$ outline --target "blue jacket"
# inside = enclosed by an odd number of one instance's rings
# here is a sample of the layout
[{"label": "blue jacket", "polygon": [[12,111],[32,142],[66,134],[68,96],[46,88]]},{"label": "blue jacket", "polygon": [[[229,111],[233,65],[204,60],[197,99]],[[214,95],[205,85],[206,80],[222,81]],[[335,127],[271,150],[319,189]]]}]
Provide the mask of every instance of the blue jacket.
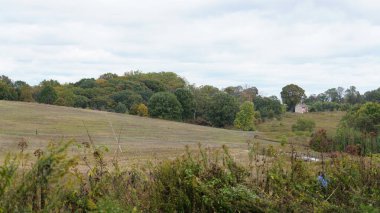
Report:
[{"label": "blue jacket", "polygon": [[318,181],[321,185],[322,187],[326,188],[328,184],[328,181],[321,175],[318,176]]}]

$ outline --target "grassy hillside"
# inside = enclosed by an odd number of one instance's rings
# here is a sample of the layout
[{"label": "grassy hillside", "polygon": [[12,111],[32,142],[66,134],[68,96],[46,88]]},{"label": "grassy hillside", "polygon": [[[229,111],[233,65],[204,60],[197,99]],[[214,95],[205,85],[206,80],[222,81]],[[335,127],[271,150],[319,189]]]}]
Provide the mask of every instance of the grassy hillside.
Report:
[{"label": "grassy hillside", "polygon": [[23,137],[31,142],[27,150],[31,153],[38,148],[43,147],[51,140],[69,139],[74,138],[80,143],[88,141],[87,128],[96,145],[104,145],[110,148],[110,156],[117,147],[116,140],[113,133],[112,126],[117,136],[120,140],[124,159],[132,160],[135,159],[146,159],[171,157],[183,152],[185,145],[190,145],[195,148],[199,142],[206,146],[215,147],[219,147],[223,144],[226,144],[234,150],[243,152],[246,148],[246,140],[252,137],[252,133],[213,128],[181,123],[121,114],[46,105],[31,103],[0,101],[0,152],[2,155],[7,152],[17,150],[17,144]]},{"label": "grassy hillside", "polygon": [[[265,139],[279,141],[284,134],[291,140],[295,138],[300,142],[300,137],[291,132],[291,127],[299,117],[306,117],[314,120],[318,128],[327,128],[332,135],[340,119],[345,114],[341,112],[298,114],[286,114],[281,121],[269,121],[259,125],[257,133],[228,130],[194,125],[135,116],[97,111],[47,105],[32,103],[0,101],[0,155],[18,149],[18,142],[25,138],[30,142],[27,151],[31,153],[38,148],[45,147],[50,140],[75,139],[80,143],[89,141],[86,128],[96,145],[104,145],[110,149],[108,158],[112,156],[117,147],[117,143],[113,131],[120,139],[121,147],[123,151],[122,158],[126,160],[135,160],[173,157],[183,152],[186,144],[196,149],[198,143],[211,147],[219,147],[223,144],[227,144],[235,155],[246,155],[247,149],[246,141],[253,138],[254,133],[260,136],[255,140],[265,145],[270,144],[277,146],[280,144],[271,142]],[[301,138],[301,143],[306,144],[306,137]]]},{"label": "grassy hillside", "polygon": [[317,112],[313,113],[302,114],[290,113],[286,113],[281,120],[274,120],[265,122],[257,126],[259,138],[273,140],[277,141],[281,139],[282,136],[286,136],[290,140],[306,145],[308,137],[305,135],[298,135],[292,132],[292,125],[296,123],[297,119],[302,118],[306,118],[315,121],[316,125],[316,129],[323,128],[327,130],[330,136],[334,135],[336,131],[338,123],[345,114],[345,112]]}]

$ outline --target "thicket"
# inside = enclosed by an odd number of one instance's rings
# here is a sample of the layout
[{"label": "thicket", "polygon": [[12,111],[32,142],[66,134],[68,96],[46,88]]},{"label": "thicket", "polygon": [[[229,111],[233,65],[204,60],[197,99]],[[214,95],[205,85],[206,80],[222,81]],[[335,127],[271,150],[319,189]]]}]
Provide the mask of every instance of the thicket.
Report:
[{"label": "thicket", "polygon": [[357,105],[350,110],[341,120],[336,131],[335,137],[328,136],[327,131],[323,129],[318,130],[311,135],[310,145],[314,150],[323,152],[344,151],[351,154],[368,156],[374,153],[380,153],[380,103],[369,102],[362,105]]},{"label": "thicket", "polygon": [[0,100],[12,100],[34,102],[63,106],[94,109],[122,113],[128,113],[133,115],[148,116],[218,127],[223,127],[232,126],[239,105],[246,101],[252,101],[258,92],[257,88],[229,87],[223,90],[210,86],[205,86],[197,87],[193,85],[189,85],[185,80],[176,74],[171,72],[149,73],[144,73],[137,71],[132,71],[120,76],[115,74],[109,73],[103,74],[97,79],[92,78],[88,79],[82,79],[75,83],[61,84],[57,81],[53,80],[44,80],[38,85],[33,87],[21,81],[14,82],[6,76],[0,76]]},{"label": "thicket", "polygon": [[380,104],[378,103],[369,102],[359,107],[354,108],[347,113],[342,119],[337,130],[335,138],[335,149],[342,150],[350,150],[354,149],[358,150],[358,154],[362,154],[379,153],[380,151]]},{"label": "thicket", "polygon": [[279,119],[286,110],[284,106],[285,105],[282,105],[279,99],[275,96],[268,97],[256,96],[253,102],[255,107],[255,110],[259,112],[261,120],[271,119],[275,118]]},{"label": "thicket", "polygon": [[[265,148],[248,141],[248,154],[246,163],[238,163],[226,146],[216,150],[205,149],[200,146],[197,152],[188,150],[178,159],[137,167],[119,164],[116,152],[114,159],[109,162],[105,161],[104,153],[108,150],[104,147],[97,147],[92,143],[77,144],[73,141],[66,143],[51,143],[46,150],[36,150],[32,158],[25,152],[28,143],[24,140],[20,142],[20,153],[16,155],[8,155],[0,168],[0,212],[7,212],[347,212],[377,212],[380,207],[380,158],[375,156],[367,157],[355,157],[342,154],[338,157],[320,162],[306,162],[304,156],[297,154],[293,148],[291,153],[277,152],[273,147]],[[324,188],[317,179],[317,171],[323,171],[328,184]],[[68,148],[74,145],[81,153],[76,157],[67,154]],[[28,167],[27,162],[34,162]]]},{"label": "thicket", "polygon": [[313,94],[306,98],[304,101],[309,107],[309,111],[313,112],[332,111],[350,111],[351,109],[361,105],[367,102],[380,102],[380,88],[376,90],[365,92],[362,96],[355,86],[351,86],[346,89],[341,87],[328,89],[328,90],[324,92],[317,95]]}]

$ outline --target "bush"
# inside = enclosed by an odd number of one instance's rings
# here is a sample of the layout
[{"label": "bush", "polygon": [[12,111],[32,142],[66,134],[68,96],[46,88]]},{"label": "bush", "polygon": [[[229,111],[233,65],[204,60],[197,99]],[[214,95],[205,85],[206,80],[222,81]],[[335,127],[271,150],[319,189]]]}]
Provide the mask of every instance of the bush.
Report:
[{"label": "bush", "polygon": [[[380,103],[366,103],[365,105],[352,107],[350,111],[344,116],[340,122],[337,130],[335,139],[336,143],[336,147],[341,151],[345,151],[348,146],[352,145],[356,146],[356,145],[360,146],[362,154],[376,153],[380,153],[380,138],[379,134],[380,124]],[[349,148],[351,151],[352,147]]]},{"label": "bush", "polygon": [[236,118],[234,122],[234,125],[235,127],[244,131],[253,131],[254,129],[254,125],[255,119],[254,114],[255,114],[254,110],[254,106],[252,102],[247,102],[249,101],[245,102],[240,106],[240,111],[237,113]]},{"label": "bush", "polygon": [[224,127],[228,126],[233,125],[235,118],[236,113],[239,111],[239,104],[235,97],[232,96],[226,93],[219,93],[213,96],[208,110],[207,111],[207,116],[208,120],[212,123],[213,126],[218,127]]},{"label": "bush", "polygon": [[115,109],[115,112],[120,113],[126,113],[127,109],[126,105],[122,103],[119,102]]},{"label": "bush", "polygon": [[194,97],[190,90],[182,88],[175,90],[175,94],[177,98],[177,99],[181,104],[183,110],[182,114],[182,118],[185,120],[189,120],[189,119],[193,118],[195,110],[195,104]]},{"label": "bush", "polygon": [[132,115],[138,115],[142,117],[147,117],[149,115],[149,111],[147,106],[145,104],[141,103],[140,104],[136,104],[132,106],[129,112]]},{"label": "bush", "polygon": [[52,86],[46,86],[42,88],[42,89],[39,93],[37,97],[37,101],[40,103],[49,104],[53,104],[58,98],[58,96],[55,90]]},{"label": "bush", "polygon": [[314,150],[320,152],[327,152],[332,151],[334,150],[333,146],[333,142],[332,139],[328,138],[327,133],[328,132],[324,129],[321,129],[312,134],[312,136],[310,142],[310,147]]},{"label": "bush", "polygon": [[171,162],[165,162],[156,168],[153,189],[154,194],[153,199],[154,207],[151,211],[168,212],[264,212],[262,201],[254,190],[245,185],[243,180],[249,176],[245,169],[236,164],[225,148],[223,161],[224,165],[219,164],[210,160],[204,150],[200,150],[201,157],[196,160],[187,152],[188,157],[178,159]]},{"label": "bush", "polygon": [[76,95],[75,98],[74,107],[83,108],[87,108],[88,106],[90,101],[87,97],[79,95]]},{"label": "bush", "polygon": [[299,118],[296,123],[292,125],[292,130],[293,132],[300,131],[307,131],[312,132],[316,125],[314,121],[309,119],[301,118]]},{"label": "bush", "polygon": [[279,118],[280,118],[283,113],[282,106],[281,102],[278,100],[276,96],[267,97],[258,96],[256,97],[255,98],[253,102],[254,102],[255,110],[259,112],[260,112],[262,120],[263,119],[273,119],[274,117]]},{"label": "bush", "polygon": [[164,119],[173,120],[181,120],[182,110],[183,112],[180,102],[179,102],[174,94],[167,92],[161,92],[154,94],[149,100],[148,107],[150,116]]}]

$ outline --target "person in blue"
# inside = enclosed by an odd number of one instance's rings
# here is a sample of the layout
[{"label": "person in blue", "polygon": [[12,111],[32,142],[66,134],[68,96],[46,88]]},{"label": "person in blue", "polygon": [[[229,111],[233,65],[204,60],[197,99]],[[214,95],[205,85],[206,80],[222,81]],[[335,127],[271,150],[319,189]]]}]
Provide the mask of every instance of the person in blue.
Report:
[{"label": "person in blue", "polygon": [[318,179],[318,181],[323,189],[326,190],[328,185],[328,183],[327,179],[326,179],[324,174],[323,172],[319,172]]}]

